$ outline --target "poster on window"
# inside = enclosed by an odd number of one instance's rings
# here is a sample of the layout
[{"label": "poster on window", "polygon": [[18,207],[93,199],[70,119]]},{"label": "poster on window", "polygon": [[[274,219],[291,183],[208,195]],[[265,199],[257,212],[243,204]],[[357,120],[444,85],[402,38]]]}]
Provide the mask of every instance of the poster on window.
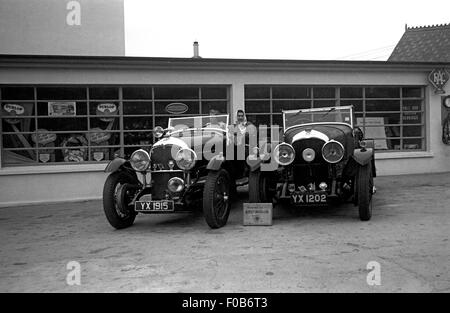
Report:
[{"label": "poster on window", "polygon": [[[388,149],[387,145],[386,134],[384,124],[384,117],[365,117],[365,138],[374,138],[375,149]],[[358,116],[357,120],[357,124],[361,126],[363,125],[363,118]],[[383,137],[385,139],[379,139]]]},{"label": "poster on window", "polygon": [[75,116],[76,114],[76,102],[66,102],[68,101],[63,102],[59,101],[61,102],[48,102],[48,116]]}]

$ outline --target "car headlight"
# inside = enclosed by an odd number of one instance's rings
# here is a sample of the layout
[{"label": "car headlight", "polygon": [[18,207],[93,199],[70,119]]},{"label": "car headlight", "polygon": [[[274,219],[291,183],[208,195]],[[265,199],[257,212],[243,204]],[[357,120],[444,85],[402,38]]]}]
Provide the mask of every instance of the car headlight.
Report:
[{"label": "car headlight", "polygon": [[183,170],[189,170],[193,168],[197,159],[197,157],[196,152],[191,149],[186,148],[184,149],[180,149],[177,153],[175,159],[176,162],[178,167]]},{"label": "car headlight", "polygon": [[315,158],[315,152],[314,150],[310,148],[305,148],[302,153],[303,159],[307,162],[312,162]]},{"label": "car headlight", "polygon": [[158,139],[162,137],[164,133],[164,129],[160,126],[156,126],[153,130],[153,133],[156,139],[157,137]]},{"label": "car headlight", "polygon": [[150,157],[149,153],[142,149],[141,149],[134,151],[130,159],[130,163],[133,169],[137,171],[146,171],[150,164]]},{"label": "car headlight", "polygon": [[171,193],[178,193],[184,190],[184,180],[178,177],[172,177],[168,182],[168,188]]},{"label": "car headlight", "polygon": [[344,155],[344,148],[342,144],[341,143],[334,140],[329,141],[323,145],[322,149],[322,153],[323,157],[327,162],[332,163],[336,163],[342,160],[342,159]]},{"label": "car headlight", "polygon": [[275,147],[274,151],[274,155],[275,161],[279,164],[283,166],[286,166],[290,164],[294,161],[295,157],[295,151],[293,147],[289,144],[285,143],[280,143]]}]

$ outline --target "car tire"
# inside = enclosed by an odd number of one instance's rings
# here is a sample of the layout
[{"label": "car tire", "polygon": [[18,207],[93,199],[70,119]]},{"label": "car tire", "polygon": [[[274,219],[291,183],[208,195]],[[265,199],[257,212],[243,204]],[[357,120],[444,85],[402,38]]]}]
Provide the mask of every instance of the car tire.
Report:
[{"label": "car tire", "polygon": [[[120,199],[117,199],[117,190],[122,186],[128,183],[129,179],[128,179],[127,175],[121,172],[114,172],[108,176],[104,185],[103,194],[103,206],[106,217],[108,221],[114,228],[119,229],[127,228],[133,224],[136,216],[136,214],[133,210],[129,210],[127,214],[122,213],[117,202]],[[122,204],[122,208],[123,206],[126,204]]]},{"label": "car tire", "polygon": [[368,165],[360,166],[358,169],[356,183],[357,181],[357,203],[359,211],[359,216],[361,221],[367,221],[371,219],[372,213],[372,206],[371,199],[372,201],[373,178],[371,166],[371,163],[366,164]]},{"label": "car tire", "polygon": [[248,185],[249,197],[249,202],[252,203],[260,203],[267,202],[267,192],[266,187],[267,179],[265,175],[259,170],[257,170],[249,173],[249,181]]},{"label": "car tire", "polygon": [[231,203],[230,198],[230,176],[226,170],[222,169],[218,171],[209,171],[204,187],[203,194],[203,211],[205,219],[210,228],[214,229],[222,227],[226,224],[229,216]]}]

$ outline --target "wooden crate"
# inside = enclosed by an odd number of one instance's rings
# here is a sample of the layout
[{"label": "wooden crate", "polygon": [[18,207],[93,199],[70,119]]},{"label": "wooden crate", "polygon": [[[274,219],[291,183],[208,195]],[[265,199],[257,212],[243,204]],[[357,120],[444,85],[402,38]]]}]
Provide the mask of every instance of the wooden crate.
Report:
[{"label": "wooden crate", "polygon": [[271,226],[272,224],[273,208],[272,203],[244,203],[243,208],[243,226]]}]

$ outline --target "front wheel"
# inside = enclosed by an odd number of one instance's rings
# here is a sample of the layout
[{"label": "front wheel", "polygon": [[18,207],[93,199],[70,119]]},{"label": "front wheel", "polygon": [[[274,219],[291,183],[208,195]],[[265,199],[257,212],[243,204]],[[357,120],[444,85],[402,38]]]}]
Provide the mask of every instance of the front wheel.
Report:
[{"label": "front wheel", "polygon": [[119,229],[127,228],[133,224],[136,216],[136,213],[128,206],[132,199],[132,191],[131,184],[129,184],[129,178],[123,172],[114,172],[108,176],[103,189],[103,206],[106,217],[108,221],[114,228]]},{"label": "front wheel", "polygon": [[[263,173],[259,170],[249,172],[249,182],[248,186],[249,194],[249,203],[258,203],[269,202],[270,192],[268,188],[268,176]],[[272,201],[270,198],[270,202]]]},{"label": "front wheel", "polygon": [[227,171],[223,169],[216,171],[210,171],[207,176],[203,192],[203,211],[206,222],[212,229],[223,227],[227,222],[230,211],[230,177]]},{"label": "front wheel", "polygon": [[371,219],[372,213],[372,202],[373,178],[371,166],[371,163],[364,166],[360,166],[358,170],[356,182],[357,184],[356,188],[357,192],[357,202],[359,209],[359,216],[361,221],[367,221]]}]

